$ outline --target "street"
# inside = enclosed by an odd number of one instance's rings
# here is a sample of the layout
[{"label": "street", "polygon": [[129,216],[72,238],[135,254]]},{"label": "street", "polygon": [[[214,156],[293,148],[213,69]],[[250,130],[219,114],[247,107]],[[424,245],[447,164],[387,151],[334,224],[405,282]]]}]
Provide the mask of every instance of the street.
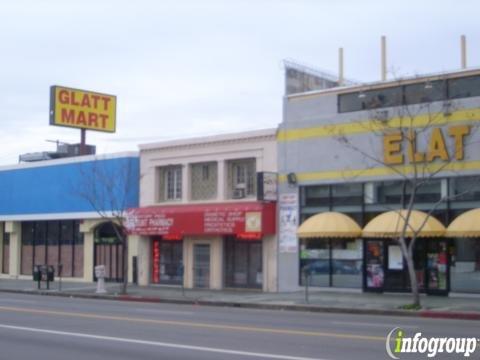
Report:
[{"label": "street", "polygon": [[[332,314],[264,310],[167,304],[158,304],[66,298],[58,297],[0,293],[0,346],[2,359],[111,359],[317,359],[381,359],[388,358],[385,348],[385,339],[388,332],[397,326],[411,333],[419,331],[428,336],[478,337],[479,322],[469,321]],[[406,356],[402,354],[402,358],[426,358],[426,355]]]}]

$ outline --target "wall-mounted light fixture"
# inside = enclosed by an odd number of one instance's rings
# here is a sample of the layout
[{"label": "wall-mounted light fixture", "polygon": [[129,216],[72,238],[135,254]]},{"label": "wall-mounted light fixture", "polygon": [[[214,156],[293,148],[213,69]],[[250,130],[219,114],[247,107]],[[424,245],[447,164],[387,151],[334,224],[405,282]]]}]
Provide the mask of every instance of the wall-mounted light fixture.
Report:
[{"label": "wall-mounted light fixture", "polygon": [[289,185],[296,185],[297,183],[297,177],[295,173],[292,172],[287,174],[287,181]]}]

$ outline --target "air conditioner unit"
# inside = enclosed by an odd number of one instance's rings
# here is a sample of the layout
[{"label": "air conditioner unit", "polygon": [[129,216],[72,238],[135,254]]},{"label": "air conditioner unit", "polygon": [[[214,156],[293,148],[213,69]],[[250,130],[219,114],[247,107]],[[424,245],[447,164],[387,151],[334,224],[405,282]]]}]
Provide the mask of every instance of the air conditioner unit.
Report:
[{"label": "air conditioner unit", "polygon": [[245,197],[245,190],[243,189],[236,188],[233,192],[233,196],[231,196],[235,199],[240,199]]}]

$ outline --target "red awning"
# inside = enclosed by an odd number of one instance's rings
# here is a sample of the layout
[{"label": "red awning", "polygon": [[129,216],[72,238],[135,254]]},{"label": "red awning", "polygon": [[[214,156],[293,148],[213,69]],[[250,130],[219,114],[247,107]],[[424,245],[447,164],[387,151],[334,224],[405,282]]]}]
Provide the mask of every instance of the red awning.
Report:
[{"label": "red awning", "polygon": [[275,203],[248,202],[228,203],[160,206],[145,207],[128,210],[126,225],[130,234],[139,235],[162,235],[180,237],[187,235],[234,235],[246,239],[259,239],[264,235],[274,234],[276,227],[275,221],[276,217]]}]

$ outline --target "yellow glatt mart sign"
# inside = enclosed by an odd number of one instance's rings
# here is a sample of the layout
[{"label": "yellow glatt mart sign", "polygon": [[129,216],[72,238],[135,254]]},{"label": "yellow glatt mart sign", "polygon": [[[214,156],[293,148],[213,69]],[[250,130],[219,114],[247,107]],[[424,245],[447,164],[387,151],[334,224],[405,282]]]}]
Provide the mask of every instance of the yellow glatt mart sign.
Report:
[{"label": "yellow glatt mart sign", "polygon": [[93,130],[112,133],[116,131],[116,96],[58,86],[52,86],[50,97],[50,125],[62,126]]}]

